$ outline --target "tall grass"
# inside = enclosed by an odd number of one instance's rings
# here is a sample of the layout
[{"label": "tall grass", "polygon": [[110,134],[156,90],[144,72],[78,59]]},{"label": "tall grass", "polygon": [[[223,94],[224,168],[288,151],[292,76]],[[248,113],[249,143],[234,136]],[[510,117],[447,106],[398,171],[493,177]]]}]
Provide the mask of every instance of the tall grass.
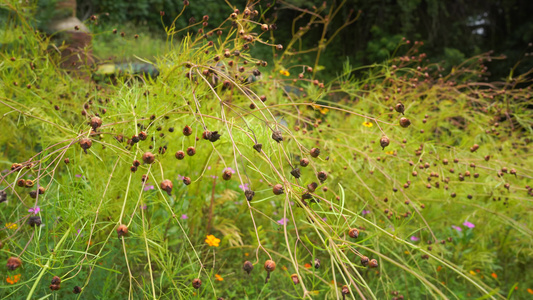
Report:
[{"label": "tall grass", "polygon": [[[532,158],[529,151],[532,127],[530,75],[512,77],[504,82],[483,82],[484,62],[499,58],[486,54],[469,59],[446,74],[439,65],[428,63],[420,43],[402,42],[392,60],[355,70],[348,63],[331,82],[320,82],[317,66],[291,65],[293,49],[270,44],[272,31],[258,6],[228,13],[228,21],[214,27],[205,20],[182,29],[166,23],[169,50],[154,61],[161,74],[156,78],[123,75],[113,84],[88,80],[93,67],[81,64],[75,71],[81,79],[58,67],[57,46],[29,25],[24,4],[11,0],[4,8],[12,14],[3,36],[20,36],[2,47],[0,104],[2,159],[3,170],[0,185],[8,200],[2,204],[2,258],[19,258],[22,264],[3,274],[0,294],[5,298],[70,297],[74,290],[78,298],[267,299],[307,298],[406,299],[526,298],[533,281],[528,266],[532,258],[531,199]],[[272,63],[250,55],[247,47],[270,47],[278,54]],[[337,10],[321,8],[301,13],[313,22],[332,18]],[[132,48],[144,38],[127,36],[122,40]],[[246,260],[254,266],[249,274],[242,269]]]}]

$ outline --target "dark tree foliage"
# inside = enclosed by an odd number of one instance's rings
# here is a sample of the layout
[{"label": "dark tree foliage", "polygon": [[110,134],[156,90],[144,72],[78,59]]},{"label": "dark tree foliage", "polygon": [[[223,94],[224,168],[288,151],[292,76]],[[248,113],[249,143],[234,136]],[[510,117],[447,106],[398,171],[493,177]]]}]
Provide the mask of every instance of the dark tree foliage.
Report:
[{"label": "dark tree foliage", "polygon": [[[508,59],[501,62],[495,62],[488,67],[492,72],[492,79],[502,78],[508,75],[512,66],[520,62],[515,72],[524,72],[533,67],[533,60],[526,53],[533,52],[533,48],[527,46],[533,41],[533,0],[380,0],[376,1],[354,0],[338,1],[326,1],[326,13],[331,8],[344,3],[344,8],[327,29],[326,40],[347,20],[350,10],[362,12],[359,20],[338,34],[321,57],[320,64],[325,66],[329,76],[339,72],[343,62],[339,57],[348,57],[353,66],[362,65],[385,60],[392,55],[402,37],[415,41],[423,41],[425,45],[421,50],[427,52],[430,59],[437,61],[445,61],[445,66],[456,64],[464,58],[488,51],[493,50],[495,54],[505,54]],[[109,21],[119,23],[130,22],[148,27],[156,31],[160,31],[162,17],[165,24],[169,24],[183,7],[182,1],[168,0],[127,1],[121,0],[78,0],[78,15],[87,17],[93,13],[102,14],[107,12]],[[317,1],[299,0],[277,1],[266,15],[268,21],[277,23],[276,42],[282,44],[291,38],[291,29],[293,21],[301,12],[288,8],[288,4],[312,10],[312,6],[323,4]],[[227,18],[232,9],[225,0],[192,0],[184,13],[185,17],[178,20],[178,26],[187,26],[186,22],[192,17],[199,21],[203,15],[209,15],[209,22],[213,27]],[[322,28],[316,26],[306,35],[303,42],[306,47],[315,47],[322,36]],[[231,5],[242,10],[246,4],[246,0],[231,0]],[[275,1],[259,1],[255,8],[262,11]],[[308,19],[304,17],[296,21],[296,27],[305,26]],[[302,57],[304,63],[314,61],[313,53]],[[161,17],[159,11],[164,11],[165,15]]]}]

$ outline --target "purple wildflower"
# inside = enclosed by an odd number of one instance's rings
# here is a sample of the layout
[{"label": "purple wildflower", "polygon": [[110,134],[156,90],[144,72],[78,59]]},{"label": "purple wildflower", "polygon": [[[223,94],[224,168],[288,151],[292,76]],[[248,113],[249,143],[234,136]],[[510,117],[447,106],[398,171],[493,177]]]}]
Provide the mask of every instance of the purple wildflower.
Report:
[{"label": "purple wildflower", "polygon": [[236,171],[229,167],[224,170],[226,171],[227,170],[231,172],[233,174],[237,173],[236,172]]},{"label": "purple wildflower", "polygon": [[286,225],[289,220],[287,218],[283,218],[277,221],[277,223],[281,225]]},{"label": "purple wildflower", "polygon": [[465,226],[469,228],[474,228],[475,226],[474,224],[467,221],[466,220],[463,224],[463,226]]},{"label": "purple wildflower", "polygon": [[249,189],[249,185],[248,183],[244,183],[244,184],[239,185],[239,188],[244,191],[247,189]]},{"label": "purple wildflower", "polygon": [[363,210],[362,213],[363,216],[370,213],[370,211],[368,210]]},{"label": "purple wildflower", "polygon": [[186,214],[182,214],[181,219],[183,219],[184,220],[189,218]]},{"label": "purple wildflower", "polygon": [[180,175],[178,175],[177,178],[180,182],[181,181],[184,179],[184,176]]},{"label": "purple wildflower", "polygon": [[147,184],[146,186],[145,184],[144,191],[153,190],[154,188],[154,186],[152,185]]},{"label": "purple wildflower", "polygon": [[461,227],[452,225],[451,227],[456,230],[460,232],[461,230],[462,232],[462,228]]},{"label": "purple wildflower", "polygon": [[75,174],[75,177],[80,178],[83,176],[80,174]]},{"label": "purple wildflower", "polygon": [[411,236],[410,239],[412,241],[419,241],[420,239],[419,238],[415,236]]},{"label": "purple wildflower", "polygon": [[39,213],[41,209],[40,208],[39,206],[35,206],[34,208],[31,208],[27,211],[34,214],[35,214],[35,215]]}]

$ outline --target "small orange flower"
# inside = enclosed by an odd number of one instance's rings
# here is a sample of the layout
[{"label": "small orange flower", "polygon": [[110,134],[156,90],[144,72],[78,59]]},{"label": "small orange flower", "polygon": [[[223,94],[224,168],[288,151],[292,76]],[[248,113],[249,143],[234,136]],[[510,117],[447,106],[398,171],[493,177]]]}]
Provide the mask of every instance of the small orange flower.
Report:
[{"label": "small orange flower", "polygon": [[493,272],[491,275],[493,278],[497,279],[498,278],[497,274]]},{"label": "small orange flower", "polygon": [[362,123],[362,125],[369,128],[373,126],[374,125],[370,122],[366,121]]},{"label": "small orange flower", "polygon": [[12,276],[14,277],[8,276],[6,280],[7,282],[7,283],[11,284],[15,284],[16,283],[20,280],[21,274],[15,274],[17,275]]},{"label": "small orange flower", "polygon": [[209,246],[219,247],[220,239],[217,238],[212,235],[207,235],[207,239],[206,237],[205,241]]},{"label": "small orange flower", "polygon": [[478,269],[476,269],[476,272],[478,273],[482,272]]},{"label": "small orange flower", "polygon": [[437,271],[441,271],[442,270],[442,266],[439,265],[437,268]]},{"label": "small orange flower", "polygon": [[533,294],[533,289],[529,288],[527,290],[528,293]]},{"label": "small orange flower", "polygon": [[215,279],[218,281],[223,281],[224,280],[223,277],[222,278],[219,274],[215,274]]},{"label": "small orange flower", "polygon": [[244,253],[244,254],[247,258],[249,255],[249,253]]},{"label": "small orange flower", "polygon": [[304,265],[304,267],[309,269],[310,268],[312,267],[311,264],[307,263]]}]

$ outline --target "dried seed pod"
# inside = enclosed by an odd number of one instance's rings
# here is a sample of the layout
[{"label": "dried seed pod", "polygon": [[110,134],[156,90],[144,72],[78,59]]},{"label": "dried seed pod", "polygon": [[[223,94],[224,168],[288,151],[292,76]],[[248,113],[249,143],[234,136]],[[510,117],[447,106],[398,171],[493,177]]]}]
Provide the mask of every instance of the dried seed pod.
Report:
[{"label": "dried seed pod", "polygon": [[7,266],[8,270],[13,271],[18,268],[22,265],[22,261],[17,257],[9,257],[7,261]]},{"label": "dried seed pod", "polygon": [[187,155],[192,156],[193,156],[197,153],[196,152],[195,148],[191,146],[192,147],[188,147],[187,150]]},{"label": "dried seed pod", "polygon": [[349,289],[347,285],[344,285],[343,287],[342,285],[341,292],[343,296],[343,299],[345,299],[345,296],[349,294],[350,294],[350,293]]},{"label": "dried seed pod", "polygon": [[300,166],[305,167],[309,165],[310,161],[306,158],[302,158],[300,161]]},{"label": "dried seed pod", "polygon": [[138,134],[138,138],[143,141],[147,139],[147,133],[143,131],[142,131]]},{"label": "dried seed pod", "polygon": [[270,277],[270,272],[272,272],[274,271],[276,267],[276,263],[275,262],[271,260],[267,260],[264,265],[264,268],[267,272],[267,276],[265,282],[266,283],[267,283]]},{"label": "dried seed pod", "polygon": [[155,158],[154,154],[150,152],[147,152],[143,154],[142,159],[145,164],[152,164],[154,162]]},{"label": "dried seed pod", "polygon": [[60,277],[56,276],[54,276],[51,281],[51,284],[55,285],[59,285],[61,282],[61,281]]},{"label": "dried seed pod", "polygon": [[315,257],[314,264],[315,269],[319,269],[321,264],[321,263],[320,259],[316,258]]},{"label": "dried seed pod", "polygon": [[254,145],[253,146],[253,147],[256,151],[260,153],[262,149],[262,144],[258,143]]},{"label": "dried seed pod", "polygon": [[52,284],[48,287],[53,291],[58,290],[60,289],[60,285],[58,284]]},{"label": "dried seed pod", "polygon": [[38,216],[32,216],[28,218],[28,223],[31,227],[40,226],[42,223],[42,221],[40,217]]},{"label": "dried seed pod", "polygon": [[26,180],[23,179],[19,179],[17,182],[17,186],[21,187],[25,187],[26,185]]},{"label": "dried seed pod", "polygon": [[225,169],[227,170],[224,170],[222,176],[223,180],[227,180],[226,181],[231,179],[232,175],[232,173],[229,169]]},{"label": "dried seed pod", "polygon": [[253,264],[249,261],[245,261],[243,265],[243,270],[249,274],[250,274],[250,273],[253,269],[254,268]]},{"label": "dried seed pod", "polygon": [[316,148],[312,148],[310,151],[310,155],[314,158],[317,158],[320,154],[320,149]]},{"label": "dried seed pod", "polygon": [[216,142],[221,136],[222,135],[218,134],[218,131],[207,131],[206,129],[202,135],[203,138],[212,142]]},{"label": "dried seed pod", "polygon": [[181,151],[177,151],[175,155],[175,157],[179,160],[180,160],[184,159],[185,155],[184,151],[180,150]]},{"label": "dried seed pod", "polygon": [[29,179],[25,181],[25,186],[26,188],[30,188],[33,187],[35,182]]},{"label": "dried seed pod", "polygon": [[128,235],[128,227],[126,225],[122,224],[118,226],[116,230],[119,238],[123,237]]},{"label": "dried seed pod", "polygon": [[367,267],[369,265],[370,261],[368,257],[364,256],[362,256],[361,259],[361,265],[365,267]]},{"label": "dried seed pod", "polygon": [[186,136],[190,136],[192,133],[192,128],[187,125],[183,128],[183,134]]},{"label": "dried seed pod", "polygon": [[87,154],[87,150],[92,147],[92,141],[88,138],[83,138],[79,140],[80,147],[83,149],[86,154]]},{"label": "dried seed pod", "polygon": [[22,168],[22,164],[18,163],[13,163],[10,169],[12,171],[17,171],[21,169]]},{"label": "dried seed pod", "polygon": [[191,179],[188,177],[183,177],[183,183],[186,185],[190,185],[191,183]]},{"label": "dried seed pod", "polygon": [[300,283],[299,278],[297,274],[292,274],[291,277],[292,280],[295,285],[296,285]]},{"label": "dried seed pod", "polygon": [[280,195],[284,193],[284,189],[282,184],[277,184],[273,186],[273,193],[276,195]]},{"label": "dried seed pod", "polygon": [[65,158],[64,161],[65,164],[69,164],[70,162],[69,158]]},{"label": "dried seed pod", "polygon": [[192,284],[192,285],[195,289],[199,289],[201,287],[202,281],[200,279],[197,278],[193,279]]},{"label": "dried seed pod", "polygon": [[410,126],[411,124],[410,120],[407,118],[404,117],[400,118],[400,119],[399,123],[401,127],[406,128]]},{"label": "dried seed pod", "polygon": [[293,176],[298,179],[299,178],[301,177],[301,173],[299,168],[296,168],[294,169],[290,172],[292,176]]},{"label": "dried seed pod", "polygon": [[163,180],[160,185],[161,189],[167,192],[167,193],[170,197],[172,191],[173,185],[172,181],[167,179],[165,180]]},{"label": "dried seed pod", "polygon": [[474,144],[470,149],[471,152],[474,152],[479,149],[479,145],[478,144]]},{"label": "dried seed pod", "polygon": [[372,268],[376,268],[378,267],[378,263],[376,259],[371,259],[369,263],[369,267]]},{"label": "dried seed pod", "polygon": [[269,30],[269,26],[266,24],[262,24],[261,27],[262,31],[268,31]]},{"label": "dried seed pod", "polygon": [[40,186],[37,190],[38,194],[44,194],[46,190],[43,186]]},{"label": "dried seed pod", "polygon": [[325,171],[320,171],[319,173],[318,171],[317,177],[320,181],[322,183],[327,179],[328,175]]},{"label": "dried seed pod", "polygon": [[313,182],[307,185],[307,190],[311,193],[313,193],[316,189],[318,186],[319,185],[315,182]]},{"label": "dried seed pod", "polygon": [[91,120],[90,121],[90,125],[95,132],[96,130],[96,129],[102,125],[102,119],[96,116],[94,118],[93,116]]},{"label": "dried seed pod", "polygon": [[348,235],[352,238],[357,239],[359,235],[359,230],[356,228],[351,228],[348,233]]},{"label": "dried seed pod", "polygon": [[485,161],[489,161],[490,159],[490,155],[487,155],[484,157]]},{"label": "dried seed pod", "polygon": [[277,44],[279,45],[276,45],[276,50],[280,51],[283,50],[283,46],[281,44]]},{"label": "dried seed pod", "polygon": [[245,196],[247,200],[248,201],[252,201],[253,198],[255,194],[254,191],[253,191],[249,189],[248,189],[246,190],[245,191]]},{"label": "dried seed pod", "polygon": [[395,110],[399,113],[405,114],[404,113],[405,107],[403,103],[397,103],[395,106]]},{"label": "dried seed pod", "polygon": [[390,143],[390,141],[388,137],[384,136],[380,139],[380,144],[382,148],[383,149],[389,145]]},{"label": "dried seed pod", "polygon": [[82,291],[81,287],[77,286],[76,285],[73,289],[73,293],[76,294],[82,293],[80,292]]},{"label": "dried seed pod", "polygon": [[272,139],[279,143],[284,140],[283,139],[282,132],[278,130],[274,130],[276,131],[273,131],[272,135]]}]

